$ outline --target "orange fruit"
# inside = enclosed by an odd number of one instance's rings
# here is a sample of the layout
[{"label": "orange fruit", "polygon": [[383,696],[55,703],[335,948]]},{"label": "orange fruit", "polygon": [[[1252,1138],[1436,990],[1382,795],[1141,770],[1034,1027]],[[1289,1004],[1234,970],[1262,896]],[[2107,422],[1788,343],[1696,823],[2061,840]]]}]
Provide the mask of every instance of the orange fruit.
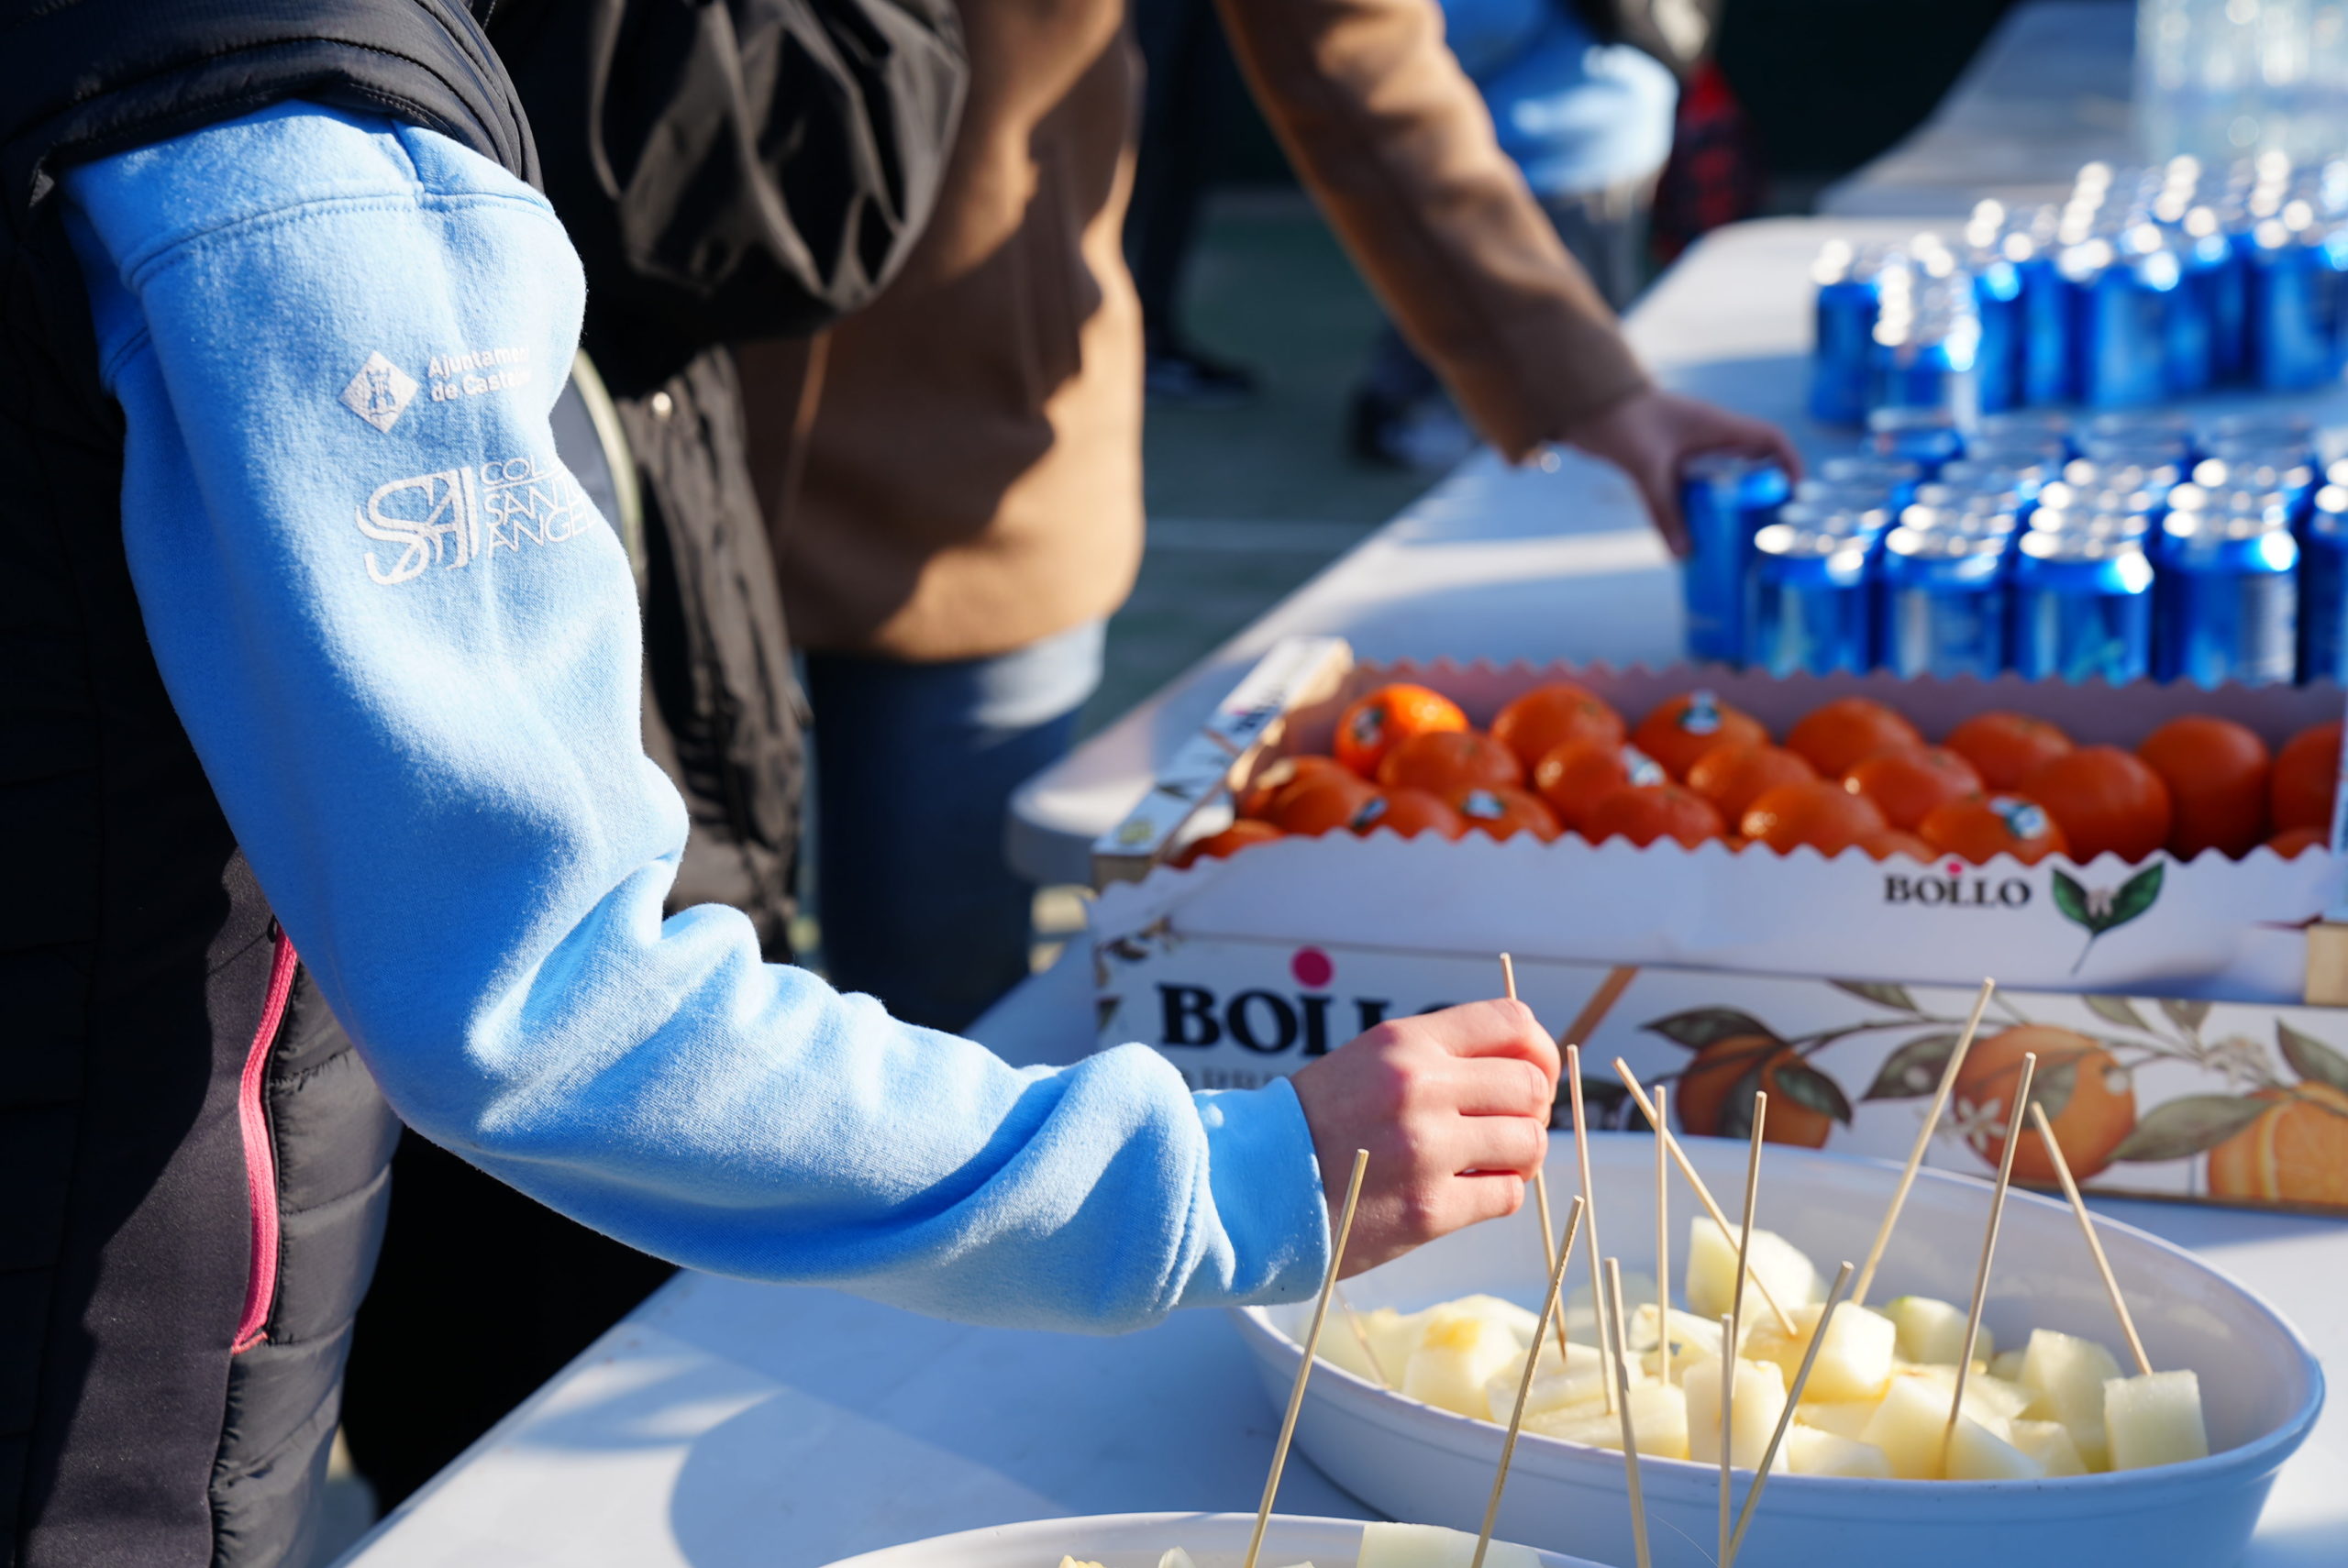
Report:
[{"label": "orange fruit", "polygon": [[2326,849],[2329,844],[2328,833],[2313,828],[2303,827],[2287,830],[2267,841],[2266,846],[2282,858],[2294,859],[2309,849]]},{"label": "orange fruit", "polygon": [[1948,856],[1978,866],[2000,855],[2010,856],[2024,865],[2034,864],[2050,855],[2067,853],[2065,834],[2049,812],[2032,800],[2013,796],[1970,797],[1947,802],[1924,817],[1918,834],[1930,855]]},{"label": "orange fruit", "polygon": [[1891,827],[1860,839],[1857,846],[1873,859],[1881,860],[1902,856],[1921,862],[1929,862],[1936,856],[1933,848],[1925,841],[1913,834]]},{"label": "orange fruit", "polygon": [[1627,785],[1667,782],[1667,777],[1660,766],[1637,749],[1621,744],[1587,740],[1567,742],[1545,755],[1534,770],[1534,790],[1552,811],[1563,829],[1578,832],[1584,814],[1603,796]]},{"label": "orange fruit", "polygon": [[2017,712],[1993,711],[1974,715],[1956,725],[1943,741],[1944,745],[1967,758],[1980,776],[1987,790],[2009,790],[2018,788],[2023,778],[2041,766],[2071,750],[2074,743],[2059,728],[2043,720]]},{"label": "orange fruit", "polygon": [[1349,828],[1358,813],[1378,796],[1378,791],[1367,782],[1349,774],[1300,778],[1280,791],[1272,801],[1268,821],[1285,833],[1316,836],[1337,828]]},{"label": "orange fruit", "polygon": [[2212,1197],[2330,1205],[2348,1205],[2348,1095],[2324,1083],[2309,1081],[2286,1089],[2262,1088],[2249,1098],[2274,1102],[2256,1121],[2209,1152],[2208,1187]]},{"label": "orange fruit", "polygon": [[2271,763],[2267,746],[2254,732],[2236,723],[2209,714],[2184,715],[2161,726],[2136,747],[2136,754],[2167,786],[2174,812],[2166,848],[2178,859],[2189,859],[2207,849],[2216,849],[2231,858],[2241,858],[2264,837]]},{"label": "orange fruit", "polygon": [[1840,779],[1859,763],[1878,753],[1897,747],[1922,747],[1924,739],[1907,719],[1878,701],[1858,697],[1846,697],[1829,701],[1805,714],[1788,734],[1785,745],[1804,756],[1824,778]]},{"label": "orange fruit", "polygon": [[1667,836],[1688,848],[1723,835],[1722,819],[1711,806],[1685,787],[1667,782],[1645,785],[1626,785],[1603,797],[1585,813],[1579,831],[1594,844],[1616,836],[1626,837],[1642,848]]},{"label": "orange fruit", "polygon": [[1285,836],[1280,830],[1263,821],[1242,818],[1217,833],[1194,841],[1176,855],[1169,863],[1178,867],[1188,867],[1202,858],[1224,858],[1243,848]]},{"label": "orange fruit", "polygon": [[2339,778],[2342,725],[2334,722],[2310,727],[2293,736],[2275,757],[2270,781],[2269,826],[2276,833],[2303,826],[2329,833],[2331,826],[2334,794]]},{"label": "orange fruit", "polygon": [[1755,799],[1741,819],[1740,833],[1745,839],[1762,842],[1781,855],[1806,844],[1831,858],[1888,825],[1870,801],[1851,794],[1828,779],[1816,779],[1779,786]]},{"label": "orange fruit", "polygon": [[1808,781],[1818,777],[1809,762],[1793,751],[1766,744],[1731,744],[1709,750],[1689,768],[1686,781],[1689,788],[1715,810],[1724,823],[1737,823],[1755,798],[1779,785]]},{"label": "orange fruit", "polygon": [[1383,791],[1364,805],[1349,825],[1356,834],[1366,835],[1376,831],[1390,830],[1406,838],[1432,831],[1444,839],[1456,840],[1466,833],[1466,824],[1459,815],[1439,797],[1422,789],[1401,788]]},{"label": "orange fruit", "polygon": [[1372,778],[1388,752],[1413,735],[1444,731],[1461,731],[1469,727],[1465,714],[1455,702],[1424,686],[1399,682],[1374,690],[1346,708],[1339,719],[1333,748],[1335,759],[1363,778]]},{"label": "orange fruit", "polygon": [[1541,686],[1510,701],[1491,723],[1491,736],[1512,749],[1529,773],[1547,753],[1570,741],[1593,740],[1618,745],[1626,737],[1626,726],[1614,709],[1586,689],[1573,682],[1560,681]]},{"label": "orange fruit", "polygon": [[1502,841],[1520,832],[1528,832],[1544,842],[1555,840],[1562,832],[1556,818],[1539,798],[1522,790],[1504,786],[1468,788],[1447,797],[1447,802],[1469,825]]},{"label": "orange fruit", "polygon": [[1831,1115],[1802,1105],[1782,1091],[1778,1079],[1780,1068],[1799,1059],[1791,1047],[1766,1035],[1732,1035],[1702,1047],[1680,1075],[1671,1093],[1670,1109],[1688,1135],[1721,1136],[1726,1106],[1736,1085],[1759,1064],[1762,1069],[1759,1087],[1771,1095],[1763,1141],[1814,1148],[1822,1147],[1834,1123]]},{"label": "orange fruit", "polygon": [[1862,760],[1842,777],[1844,790],[1871,801],[1893,827],[1912,832],[1937,807],[1982,792],[1981,775],[1959,754],[1947,748],[1918,746],[1884,750]]},{"label": "orange fruit", "polygon": [[1378,767],[1378,780],[1386,787],[1423,790],[1444,797],[1458,790],[1479,786],[1519,786],[1524,774],[1516,754],[1499,741],[1470,730],[1432,731],[1411,736],[1390,748]]},{"label": "orange fruit", "polygon": [[[2033,1098],[2048,1109],[2049,1119],[2073,1176],[2083,1182],[2101,1171],[2137,1121],[2132,1079],[2111,1055],[2085,1034],[2054,1026],[2026,1023],[1977,1042],[1968,1054],[1954,1088],[1955,1112],[1969,1146],[1993,1168],[2002,1160],[2006,1127],[2024,1055],[2038,1055]],[[2039,1132],[2026,1123],[2015,1153],[2013,1174],[2016,1180],[2051,1184],[2057,1178]],[[2059,1110],[2054,1109],[2054,1077],[2059,1068],[2070,1077],[2070,1092]]]},{"label": "orange fruit", "polygon": [[2174,813],[2169,792],[2160,775],[2131,753],[2111,745],[2077,747],[2041,766],[2024,780],[2019,792],[2044,808],[2060,827],[2069,857],[2083,866],[2107,851],[2131,863],[2143,860],[2162,848],[2169,840]]},{"label": "orange fruit", "polygon": [[1331,757],[1314,755],[1302,755],[1279,757],[1257,771],[1238,802],[1237,814],[1243,818],[1267,819],[1279,791],[1290,784],[1309,776],[1351,776],[1349,770]]},{"label": "orange fruit", "polygon": [[1720,700],[1711,690],[1700,689],[1665,700],[1645,716],[1632,735],[1632,744],[1660,765],[1672,778],[1684,781],[1692,766],[1715,746],[1729,744],[1767,745],[1768,734],[1756,720]]}]

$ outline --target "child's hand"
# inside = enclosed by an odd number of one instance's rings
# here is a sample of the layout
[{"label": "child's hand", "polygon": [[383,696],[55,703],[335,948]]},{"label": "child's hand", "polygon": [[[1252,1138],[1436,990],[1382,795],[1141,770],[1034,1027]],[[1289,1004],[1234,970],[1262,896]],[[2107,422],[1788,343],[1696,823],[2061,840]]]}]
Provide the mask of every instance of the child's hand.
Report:
[{"label": "child's hand", "polygon": [[1311,1129],[1335,1227],[1357,1148],[1368,1150],[1369,1161],[1342,1272],[1352,1275],[1469,1223],[1514,1213],[1523,1201],[1524,1183],[1545,1157],[1547,1123],[1560,1070],[1558,1049],[1528,1008],[1515,1001],[1492,1000],[1382,1023],[1294,1075],[1291,1081]]}]

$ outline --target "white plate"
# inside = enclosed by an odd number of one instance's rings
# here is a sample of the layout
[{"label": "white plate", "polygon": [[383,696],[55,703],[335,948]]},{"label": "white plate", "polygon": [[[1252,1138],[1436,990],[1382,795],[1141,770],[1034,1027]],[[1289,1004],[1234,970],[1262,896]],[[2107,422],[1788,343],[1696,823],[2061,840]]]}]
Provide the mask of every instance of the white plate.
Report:
[{"label": "white plate", "polygon": [[[2213,1455],[2155,1470],[2028,1483],[1926,1483],[1775,1475],[1738,1557],[1738,1568],[1807,1568],[1881,1562],[1903,1568],[2066,1568],[2106,1562],[2135,1568],[2221,1568],[2243,1550],[2276,1471],[2306,1438],[2323,1400],[2322,1372],[2298,1333],[2263,1300],[2190,1254],[2133,1228],[2099,1220],[2099,1230],[2154,1365],[2198,1373]],[[1503,1431],[1380,1388],[1324,1363],[1315,1367],[1295,1441],[1320,1469],[1365,1503],[1394,1518],[1472,1529],[1479,1525]],[[2017,1190],[2005,1214],[1985,1320],[2005,1348],[2038,1326],[2123,1342],[2066,1206]],[[1516,1451],[1498,1534],[1523,1543],[1628,1563],[1632,1547],[1622,1455],[1527,1433]],[[1899,1174],[1895,1165],[1773,1145],[1765,1156],[1756,1223],[1804,1249],[1829,1278],[1840,1259],[1861,1261]],[[1348,1282],[1353,1305],[1412,1309],[1479,1290],[1534,1305],[1543,1284],[1538,1237],[1528,1217],[1472,1228]],[[1967,1302],[1988,1212],[1988,1183],[1929,1169],[1921,1173],[1870,1296],[1877,1304],[1909,1291]],[[1654,1258],[1653,1140],[1644,1133],[1595,1133],[1590,1141],[1600,1239],[1627,1270],[1651,1271]],[[1711,1568],[1717,1538],[1717,1468],[1652,1460],[1641,1465],[1656,1568]],[[1310,1305],[1235,1312],[1275,1403],[1285,1404]],[[1700,1137],[1686,1141],[1690,1158],[1725,1208],[1742,1201],[1745,1145]],[[1570,1137],[1554,1140],[1547,1175],[1556,1205],[1579,1190]],[[1696,1202],[1674,1174],[1672,1234],[1677,1272]],[[1568,1284],[1587,1283],[1586,1261],[1578,1256]]]},{"label": "white plate", "polygon": [[[1056,1568],[1063,1554],[1112,1568],[1156,1568],[1164,1551],[1178,1545],[1190,1553],[1199,1568],[1239,1568],[1254,1523],[1253,1514],[1168,1514],[1096,1516],[1028,1521],[937,1537],[846,1559],[830,1568]],[[1258,1561],[1261,1568],[1280,1568],[1308,1561],[1316,1568],[1353,1568],[1362,1529],[1361,1521],[1277,1515],[1272,1518]],[[1544,1568],[1603,1568],[1600,1564],[1544,1551]]]}]

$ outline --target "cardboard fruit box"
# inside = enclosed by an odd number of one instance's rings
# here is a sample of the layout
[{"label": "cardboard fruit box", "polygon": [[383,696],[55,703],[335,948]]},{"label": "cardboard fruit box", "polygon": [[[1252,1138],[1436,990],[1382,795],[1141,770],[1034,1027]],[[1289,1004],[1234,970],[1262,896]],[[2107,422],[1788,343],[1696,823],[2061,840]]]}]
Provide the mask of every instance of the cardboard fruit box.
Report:
[{"label": "cardboard fruit box", "polygon": [[[1135,812],[1097,844],[1092,931],[1100,1043],[1150,1043],[1200,1088],[1249,1087],[1292,1071],[1382,1020],[1497,993],[1497,953],[1514,954],[1522,994],[1560,1038],[1583,1042],[1585,1077],[1602,1125],[1635,1119],[1611,1062],[1673,1089],[1673,1121],[1689,1134],[1745,1135],[1756,1090],[1770,1091],[1772,1139],[1902,1158],[1982,977],[2000,985],[1932,1159],[1955,1169],[1990,1170],[2021,1052],[2040,1055],[2039,1099],[2085,1187],[2115,1193],[2348,1211],[2348,1009],[2306,1005],[2310,972],[2332,959],[2346,859],[2337,853],[2121,861],[1964,864],[1657,844],[1335,834],[1279,840],[1176,870],[1167,856],[1229,820],[1233,791],[1282,754],[1326,751],[1338,712],[1388,680],[1414,679],[1452,696],[1480,727],[1512,697],[1552,679],[1579,681],[1634,721],[1663,698],[1704,686],[1779,734],[1816,704],[1854,692],[1886,701],[1934,738],[1972,712],[2006,708],[2048,718],[2081,743],[2131,745],[2178,713],[2220,712],[2276,745],[2342,711],[2337,688],[2232,690],[1770,676],[1715,669],[1358,664],[1341,640],[1305,637],[1273,649],[1175,758]],[[2017,1158],[2021,1180],[2051,1178],[2032,1132]]]},{"label": "cardboard fruit box", "polygon": [[1420,681],[1454,699],[1480,728],[1512,697],[1552,679],[1573,679],[1610,701],[1632,722],[1667,697],[1705,687],[1778,735],[1819,703],[1854,693],[1885,701],[1934,739],[1972,713],[2004,708],[2045,717],[2082,743],[2132,746],[2170,717],[2212,712],[2247,725],[2276,747],[2301,729],[2342,716],[2337,686],[2206,690],[2187,686],[1901,680],[1886,675],[1783,678],[1715,668],[1358,664],[1340,638],[1298,638],[1273,649],[1171,762],[1139,807],[1096,845],[1095,942],[1107,944],[1155,926],[1189,934],[1483,955],[1501,951],[1573,961],[1970,986],[1986,975],[2016,988],[2239,1001],[2295,1002],[2308,996],[2309,928],[2341,900],[2348,858],[2313,851],[2288,861],[2262,847],[2238,861],[2211,851],[2185,863],[2174,859],[1962,863],[1747,847],[1557,839],[1333,834],[1282,839],[1178,871],[1164,864],[1169,852],[1229,821],[1234,791],[1283,754],[1327,752],[1337,714],[1355,698],[1390,680]]}]

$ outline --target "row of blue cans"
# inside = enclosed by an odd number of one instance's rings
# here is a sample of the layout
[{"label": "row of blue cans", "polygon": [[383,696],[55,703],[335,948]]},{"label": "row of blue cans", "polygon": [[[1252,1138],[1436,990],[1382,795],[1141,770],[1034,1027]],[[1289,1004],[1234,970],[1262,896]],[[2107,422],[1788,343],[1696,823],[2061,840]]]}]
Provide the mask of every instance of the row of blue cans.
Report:
[{"label": "row of blue cans", "polygon": [[1810,405],[1815,419],[1853,425],[1877,407],[1939,408],[1966,424],[1980,414],[2073,403],[2097,409],[2141,408],[2232,386],[2292,392],[2337,382],[2348,359],[2348,160],[2305,167],[2271,155],[2218,170],[2184,158],[2156,171],[2083,166],[2066,203],[2019,212],[1985,200],[1954,240],[1930,232],[1894,246],[1829,242],[1813,269],[1817,331]]},{"label": "row of blue cans", "polygon": [[2024,440],[1978,441],[1968,453],[1948,427],[1911,419],[1878,421],[1875,449],[1829,460],[1797,487],[1774,465],[1723,455],[1693,466],[1685,492],[1693,549],[1686,569],[1690,655],[1786,673],[1887,668],[1904,677],[1988,677],[2009,668],[2032,679],[2189,680],[2206,686],[2348,679],[2348,462],[2321,475],[2305,424],[2267,415],[2217,429],[2091,427],[2084,438],[2103,456],[2073,456],[2079,445],[2048,421]]}]

